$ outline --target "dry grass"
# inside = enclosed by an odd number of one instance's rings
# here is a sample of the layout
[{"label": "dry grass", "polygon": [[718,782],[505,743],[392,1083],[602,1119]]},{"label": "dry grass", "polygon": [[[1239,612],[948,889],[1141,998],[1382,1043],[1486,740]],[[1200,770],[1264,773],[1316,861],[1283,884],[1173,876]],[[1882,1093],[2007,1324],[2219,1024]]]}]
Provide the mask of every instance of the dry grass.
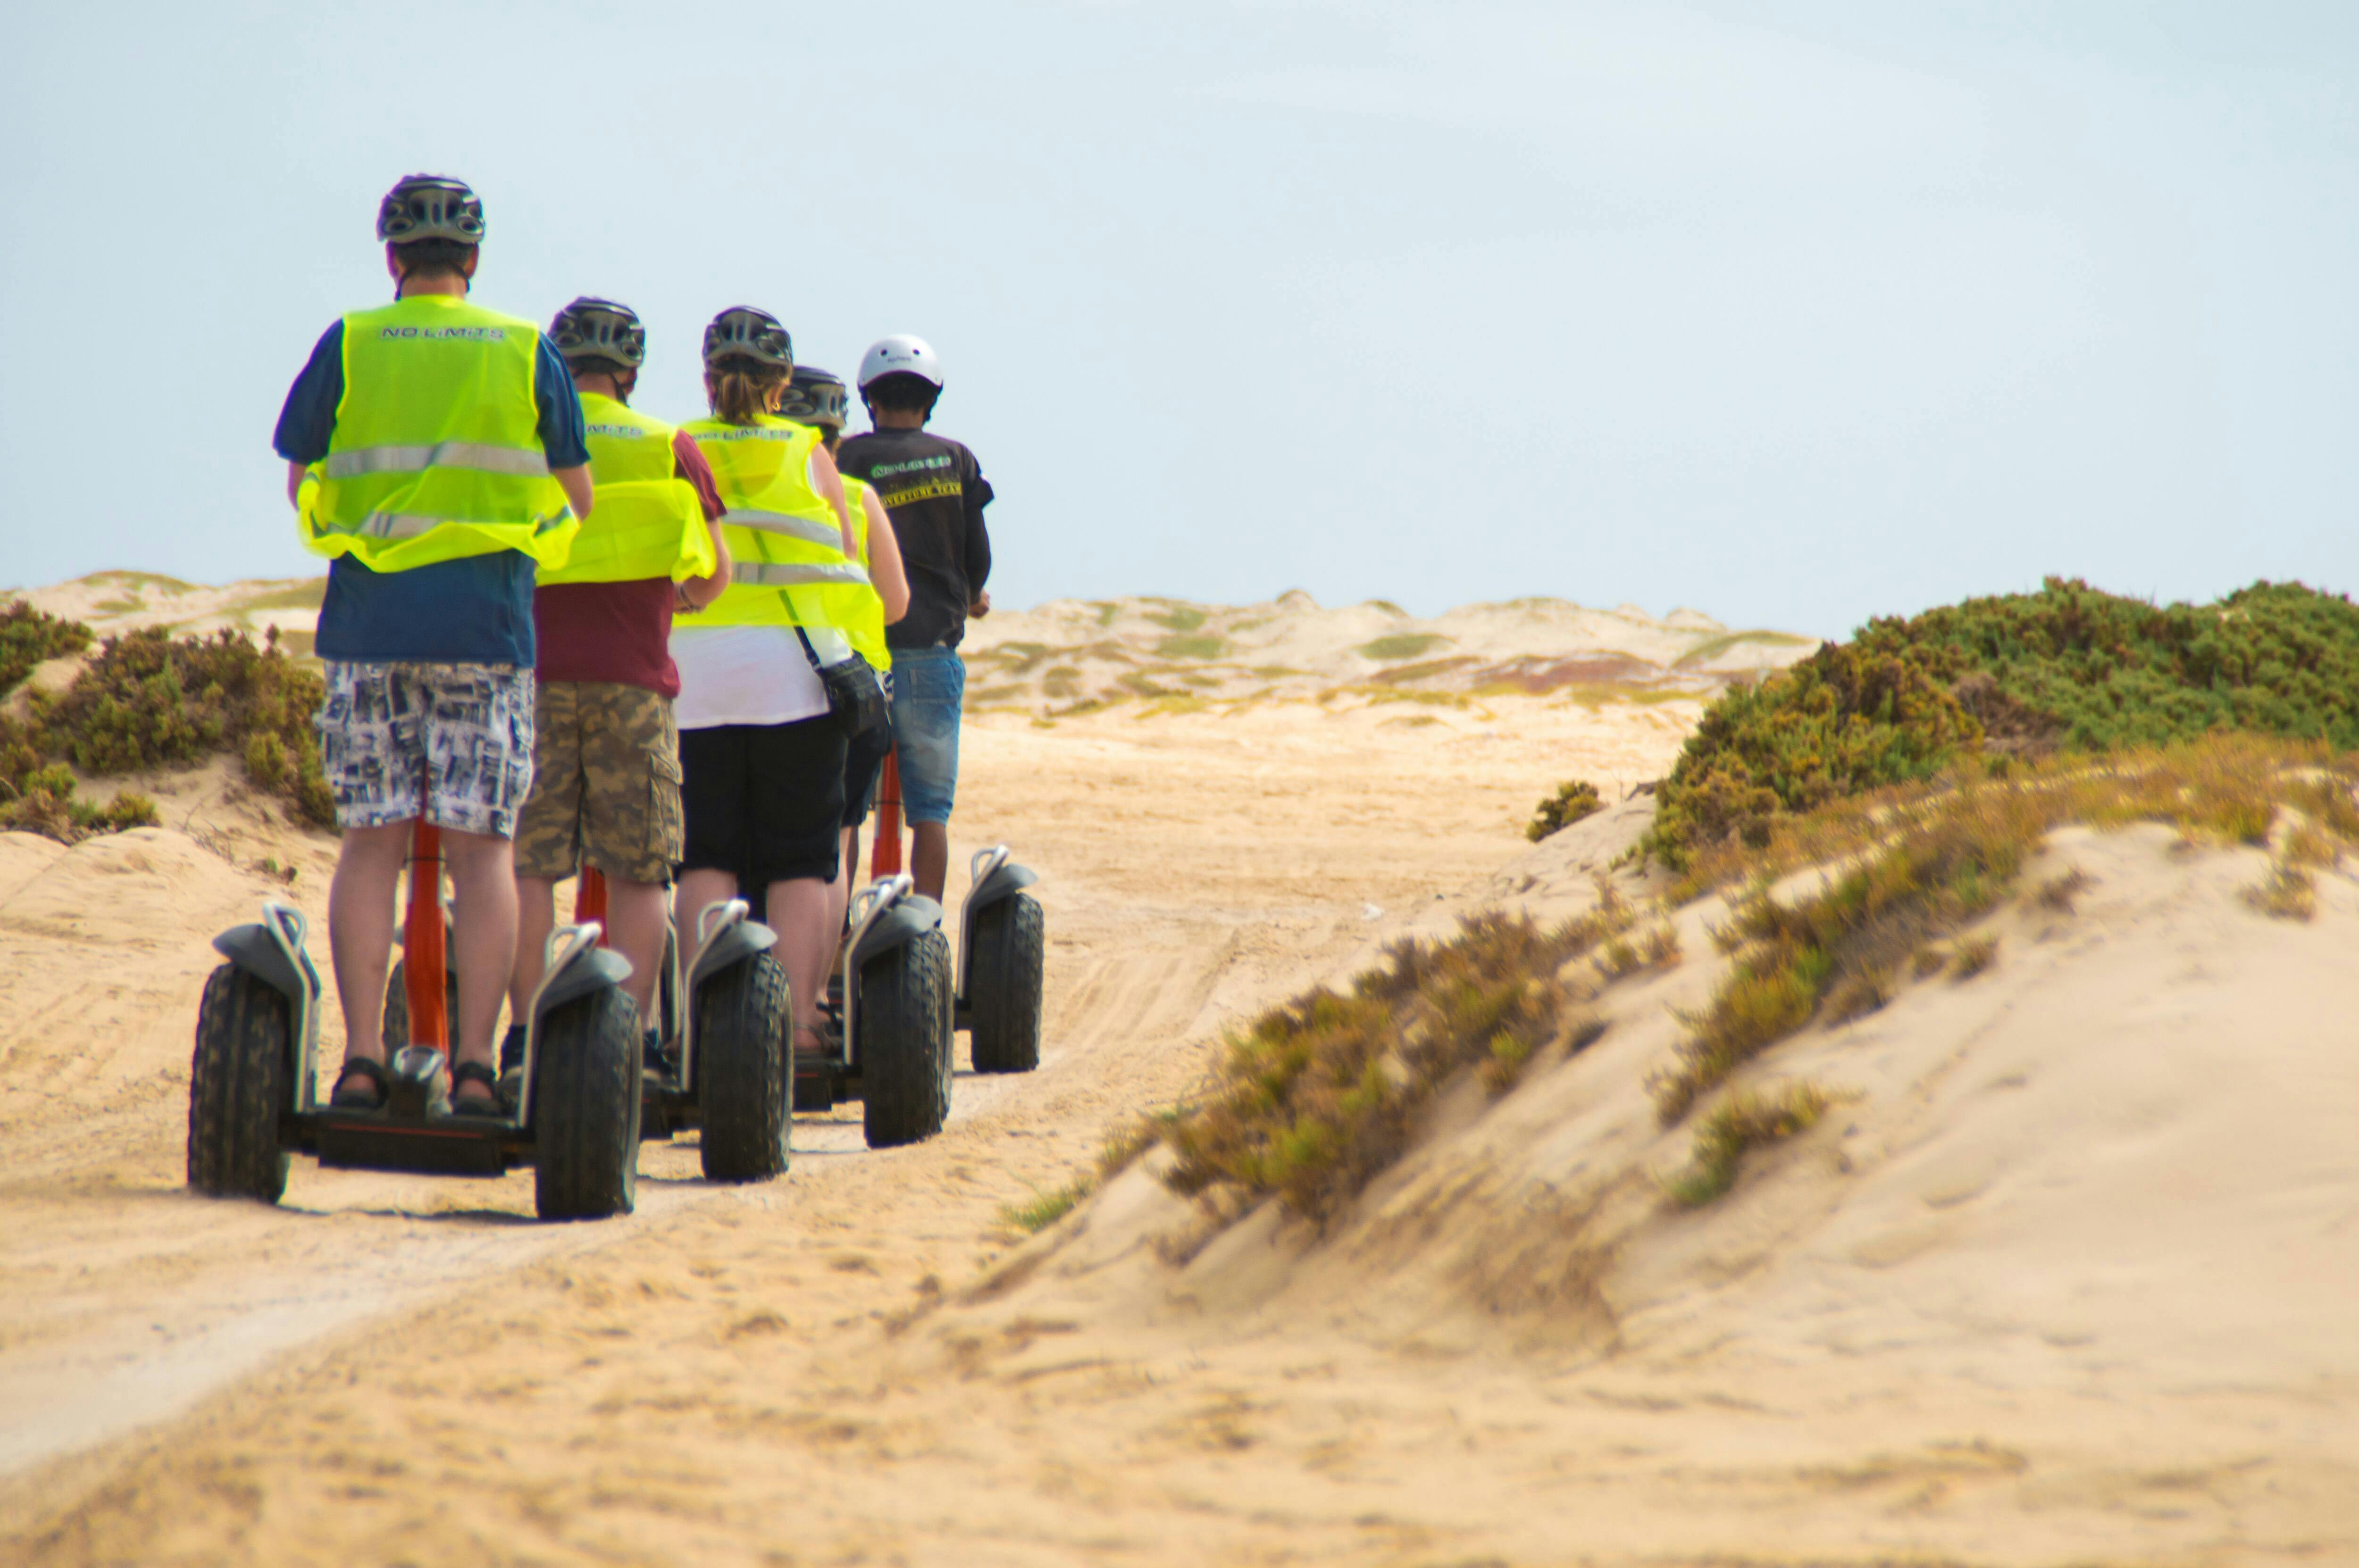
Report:
[{"label": "dry grass", "polygon": [[1321,988],[1266,1013],[1230,1042],[1209,1095],[1174,1119],[1165,1136],[1177,1154],[1169,1184],[1184,1195],[1231,1186],[1252,1197],[1276,1195],[1295,1214],[1323,1224],[1408,1148],[1420,1113],[1445,1084],[1473,1069],[1493,1094],[1505,1093],[1552,1044],[1575,1050],[1595,1040],[1603,1024],[1577,1011],[1566,968],[1628,931],[1636,914],[1608,888],[1597,909],[1548,930],[1525,916],[1491,912],[1465,918],[1457,937],[1440,943],[1404,941],[1387,949],[1386,963],[1340,991]]},{"label": "dry grass", "polygon": [[1954,980],[1962,981],[1975,978],[1995,966],[2000,943],[1995,936],[1982,935],[1964,938],[1957,942],[1951,966],[1951,973]]},{"label": "dry grass", "polygon": [[2298,866],[2282,861],[2275,865],[2262,882],[2243,892],[2243,898],[2256,908],[2274,918],[2309,922],[2316,914],[2316,892],[2314,880],[2309,871]]},{"label": "dry grass", "polygon": [[[1690,1031],[1674,1063],[1654,1079],[1658,1115],[1669,1124],[1745,1061],[1822,1014],[1837,1022],[1886,1004],[1905,962],[1925,978],[1935,966],[1919,954],[1987,912],[2015,881],[2049,829],[2070,821],[2110,827],[2147,821],[2173,824],[2189,841],[2264,842],[2288,806],[2329,838],[2359,832],[2359,811],[2350,794],[2359,768],[2305,743],[2223,735],[2188,744],[2097,758],[2067,757],[2030,766],[1964,768],[1939,783],[1879,792],[1785,820],[1759,849],[1711,851],[1691,865],[1687,893],[1738,882],[1751,887],[1715,939],[1736,953],[1734,970],[1708,1007],[1686,1019]],[[1811,863],[1843,868],[1821,892],[1786,904],[1769,896],[1770,879]],[[2299,918],[2308,877],[2287,864],[2256,894],[2259,906]],[[1961,980],[1981,972],[1995,958],[1995,941],[1973,938],[1956,943],[1950,968]],[[2066,875],[2042,892],[2066,906],[2082,883]]]},{"label": "dry grass", "polygon": [[1745,1155],[1752,1151],[1799,1134],[1817,1123],[1836,1098],[1817,1085],[1801,1081],[1767,1097],[1740,1091],[1728,1095],[1702,1119],[1695,1133],[1690,1167],[1662,1184],[1667,1193],[1683,1207],[1701,1207],[1717,1199],[1733,1188]]},{"label": "dry grass", "polygon": [[2068,915],[2075,913],[2075,897],[2091,884],[2091,879],[2080,868],[2074,868],[2066,872],[2043,881],[2034,898],[2038,906],[2050,912]]}]

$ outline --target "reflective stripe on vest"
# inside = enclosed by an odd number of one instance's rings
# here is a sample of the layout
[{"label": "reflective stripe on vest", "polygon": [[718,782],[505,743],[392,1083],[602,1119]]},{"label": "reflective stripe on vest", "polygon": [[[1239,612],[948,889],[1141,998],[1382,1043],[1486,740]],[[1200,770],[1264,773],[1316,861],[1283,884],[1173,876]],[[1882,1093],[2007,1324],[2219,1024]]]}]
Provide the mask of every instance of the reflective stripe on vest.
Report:
[{"label": "reflective stripe on vest", "polygon": [[820,443],[817,429],[766,415],[751,426],[734,426],[709,417],[683,425],[708,460],[725,509],[722,523],[734,566],[730,586],[704,611],[676,615],[675,625],[798,624],[815,633],[832,625],[817,589],[864,579],[864,573],[842,553],[842,530],[833,508],[812,490],[808,479],[811,450]]},{"label": "reflective stripe on vest", "polygon": [[[842,630],[853,649],[880,672],[891,668],[891,656],[885,639],[884,606],[870,576],[856,585],[832,586],[817,590],[825,598],[831,620]],[[864,569],[873,568],[873,528],[863,498],[875,492],[862,481],[846,474],[843,480],[847,506]]]},{"label": "reflective stripe on vest", "polygon": [[861,568],[848,562],[833,565],[816,563],[733,563],[732,582],[774,587],[790,587],[805,585],[845,585],[868,586],[869,579]]},{"label": "reflective stripe on vest", "polygon": [[447,441],[429,446],[383,446],[332,453],[321,467],[326,477],[339,479],[375,473],[417,472],[438,467],[477,470],[492,473],[545,477],[549,471],[544,452],[537,446],[529,450],[490,446],[480,442]]},{"label": "reflective stripe on vest", "polygon": [[341,339],[344,387],[328,451],[309,471],[299,492],[299,528],[308,548],[329,557],[350,555],[374,571],[396,571],[506,550],[522,551],[544,568],[563,564],[578,525],[542,450],[535,388],[540,334],[531,323],[485,309],[456,296],[423,295],[344,317]]},{"label": "reflective stripe on vest", "polygon": [[711,573],[715,563],[711,536],[695,487],[678,478],[672,427],[598,393],[582,393],[595,504],[563,567],[538,574],[540,585],[689,579]]}]

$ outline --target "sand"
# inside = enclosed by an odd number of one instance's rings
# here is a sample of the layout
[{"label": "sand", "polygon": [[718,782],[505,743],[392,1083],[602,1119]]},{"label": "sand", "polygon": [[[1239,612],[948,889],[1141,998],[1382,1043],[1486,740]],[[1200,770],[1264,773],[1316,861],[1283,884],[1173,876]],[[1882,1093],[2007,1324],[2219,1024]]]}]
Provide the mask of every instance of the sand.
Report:
[{"label": "sand", "polygon": [[[1532,848],[1516,832],[1535,798],[1569,774],[1623,789],[1662,773],[1699,708],[1685,694],[1430,687],[1437,702],[1332,695],[1353,626],[1296,654],[1305,690],[1191,705],[1026,695],[968,729],[957,848],[1009,838],[1041,873],[1051,933],[1045,1064],[1021,1079],[959,1078],[952,1126],[923,1146],[865,1152],[853,1112],[797,1119],[794,1172],[763,1188],[706,1187],[690,1144],[647,1148],[638,1215],[595,1227],[530,1224],[530,1178],[446,1183],[303,1166],[279,1210],[191,1199],[179,1188],[189,1025],[213,932],[279,885],[258,862],[298,865],[294,896],[315,910],[328,851],[213,773],[182,780],[161,827],[74,847],[0,837],[0,1561],[39,1563],[2209,1563],[2359,1561],[2359,1155],[2350,1136],[2359,886],[2326,874],[2314,924],[2272,922],[2243,903],[2257,850],[2180,851],[2162,831],[2060,834],[2035,878],[2077,865],[2093,879],[2070,914],[2022,902],[1992,917],[2000,961],[1974,980],[1913,983],[1884,1011],[1770,1052],[1754,1081],[1810,1077],[1846,1096],[1819,1128],[1749,1162],[1735,1192],[1701,1213],[1663,1198],[1687,1135],[1657,1127],[1643,1086],[1720,971],[1709,901],[1678,914],[1683,962],[1605,991],[1606,1035],[1493,1103],[1472,1083],[1447,1097],[1417,1151],[1321,1237],[1262,1209],[1217,1232],[1138,1165],[1038,1238],[1011,1230],[1002,1210],[1084,1170],[1109,1130],[1199,1083],[1223,1024],[1364,960],[1380,942],[1502,901],[1556,916],[1592,900],[1644,816],[1644,795]],[[1679,676],[1677,653],[1646,644],[1639,684]],[[1460,633],[1490,665],[1524,656]]]}]

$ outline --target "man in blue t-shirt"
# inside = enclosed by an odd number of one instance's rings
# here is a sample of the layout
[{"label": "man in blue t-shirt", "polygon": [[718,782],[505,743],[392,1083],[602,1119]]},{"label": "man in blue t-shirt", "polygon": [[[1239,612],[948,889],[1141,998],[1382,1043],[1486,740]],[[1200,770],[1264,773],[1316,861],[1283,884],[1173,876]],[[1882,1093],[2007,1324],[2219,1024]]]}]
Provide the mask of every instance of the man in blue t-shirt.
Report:
[{"label": "man in blue t-shirt", "polygon": [[[343,835],[328,911],[333,966],[347,1034],[345,1063],[331,1100],[339,1108],[373,1109],[386,1103],[381,1015],[392,941],[396,888],[419,818],[438,826],[455,891],[453,956],[460,996],[451,1028],[451,1110],[460,1115],[500,1115],[493,1036],[514,956],[518,915],[511,842],[530,783],[534,740],[534,559],[518,550],[503,550],[398,570],[375,571],[348,553],[332,560],[314,648],[326,665],[327,696],[319,719],[322,765]],[[416,175],[400,182],[382,203],[377,227],[399,299],[468,294],[483,234],[482,206],[462,181]],[[288,465],[288,497],[295,502],[309,468],[328,458],[346,382],[342,320],[324,332],[286,399],[273,444]],[[587,517],[592,503],[584,418],[570,373],[548,339],[538,335],[533,389],[542,455],[577,516]]]}]

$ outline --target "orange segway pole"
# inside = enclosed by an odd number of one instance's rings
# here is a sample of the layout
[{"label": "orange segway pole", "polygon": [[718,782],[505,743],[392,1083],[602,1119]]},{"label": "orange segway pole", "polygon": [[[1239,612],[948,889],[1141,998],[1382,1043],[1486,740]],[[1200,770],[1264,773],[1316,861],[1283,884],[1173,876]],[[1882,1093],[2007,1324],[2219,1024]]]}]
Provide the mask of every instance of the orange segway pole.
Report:
[{"label": "orange segway pole", "polygon": [[410,1038],[408,1043],[448,1053],[450,1037],[446,1006],[446,949],[443,912],[440,898],[441,863],[439,829],[420,819],[414,829],[404,940],[404,969]]},{"label": "orange segway pole", "polygon": [[[603,931],[607,918],[607,886],[602,872],[592,867],[585,867],[579,873],[573,917],[575,925],[596,921]],[[606,945],[602,934],[601,946]]]},{"label": "orange segway pole", "polygon": [[897,751],[888,751],[883,763],[877,795],[876,824],[871,870],[872,879],[896,874],[903,870],[901,841],[901,796]]}]

